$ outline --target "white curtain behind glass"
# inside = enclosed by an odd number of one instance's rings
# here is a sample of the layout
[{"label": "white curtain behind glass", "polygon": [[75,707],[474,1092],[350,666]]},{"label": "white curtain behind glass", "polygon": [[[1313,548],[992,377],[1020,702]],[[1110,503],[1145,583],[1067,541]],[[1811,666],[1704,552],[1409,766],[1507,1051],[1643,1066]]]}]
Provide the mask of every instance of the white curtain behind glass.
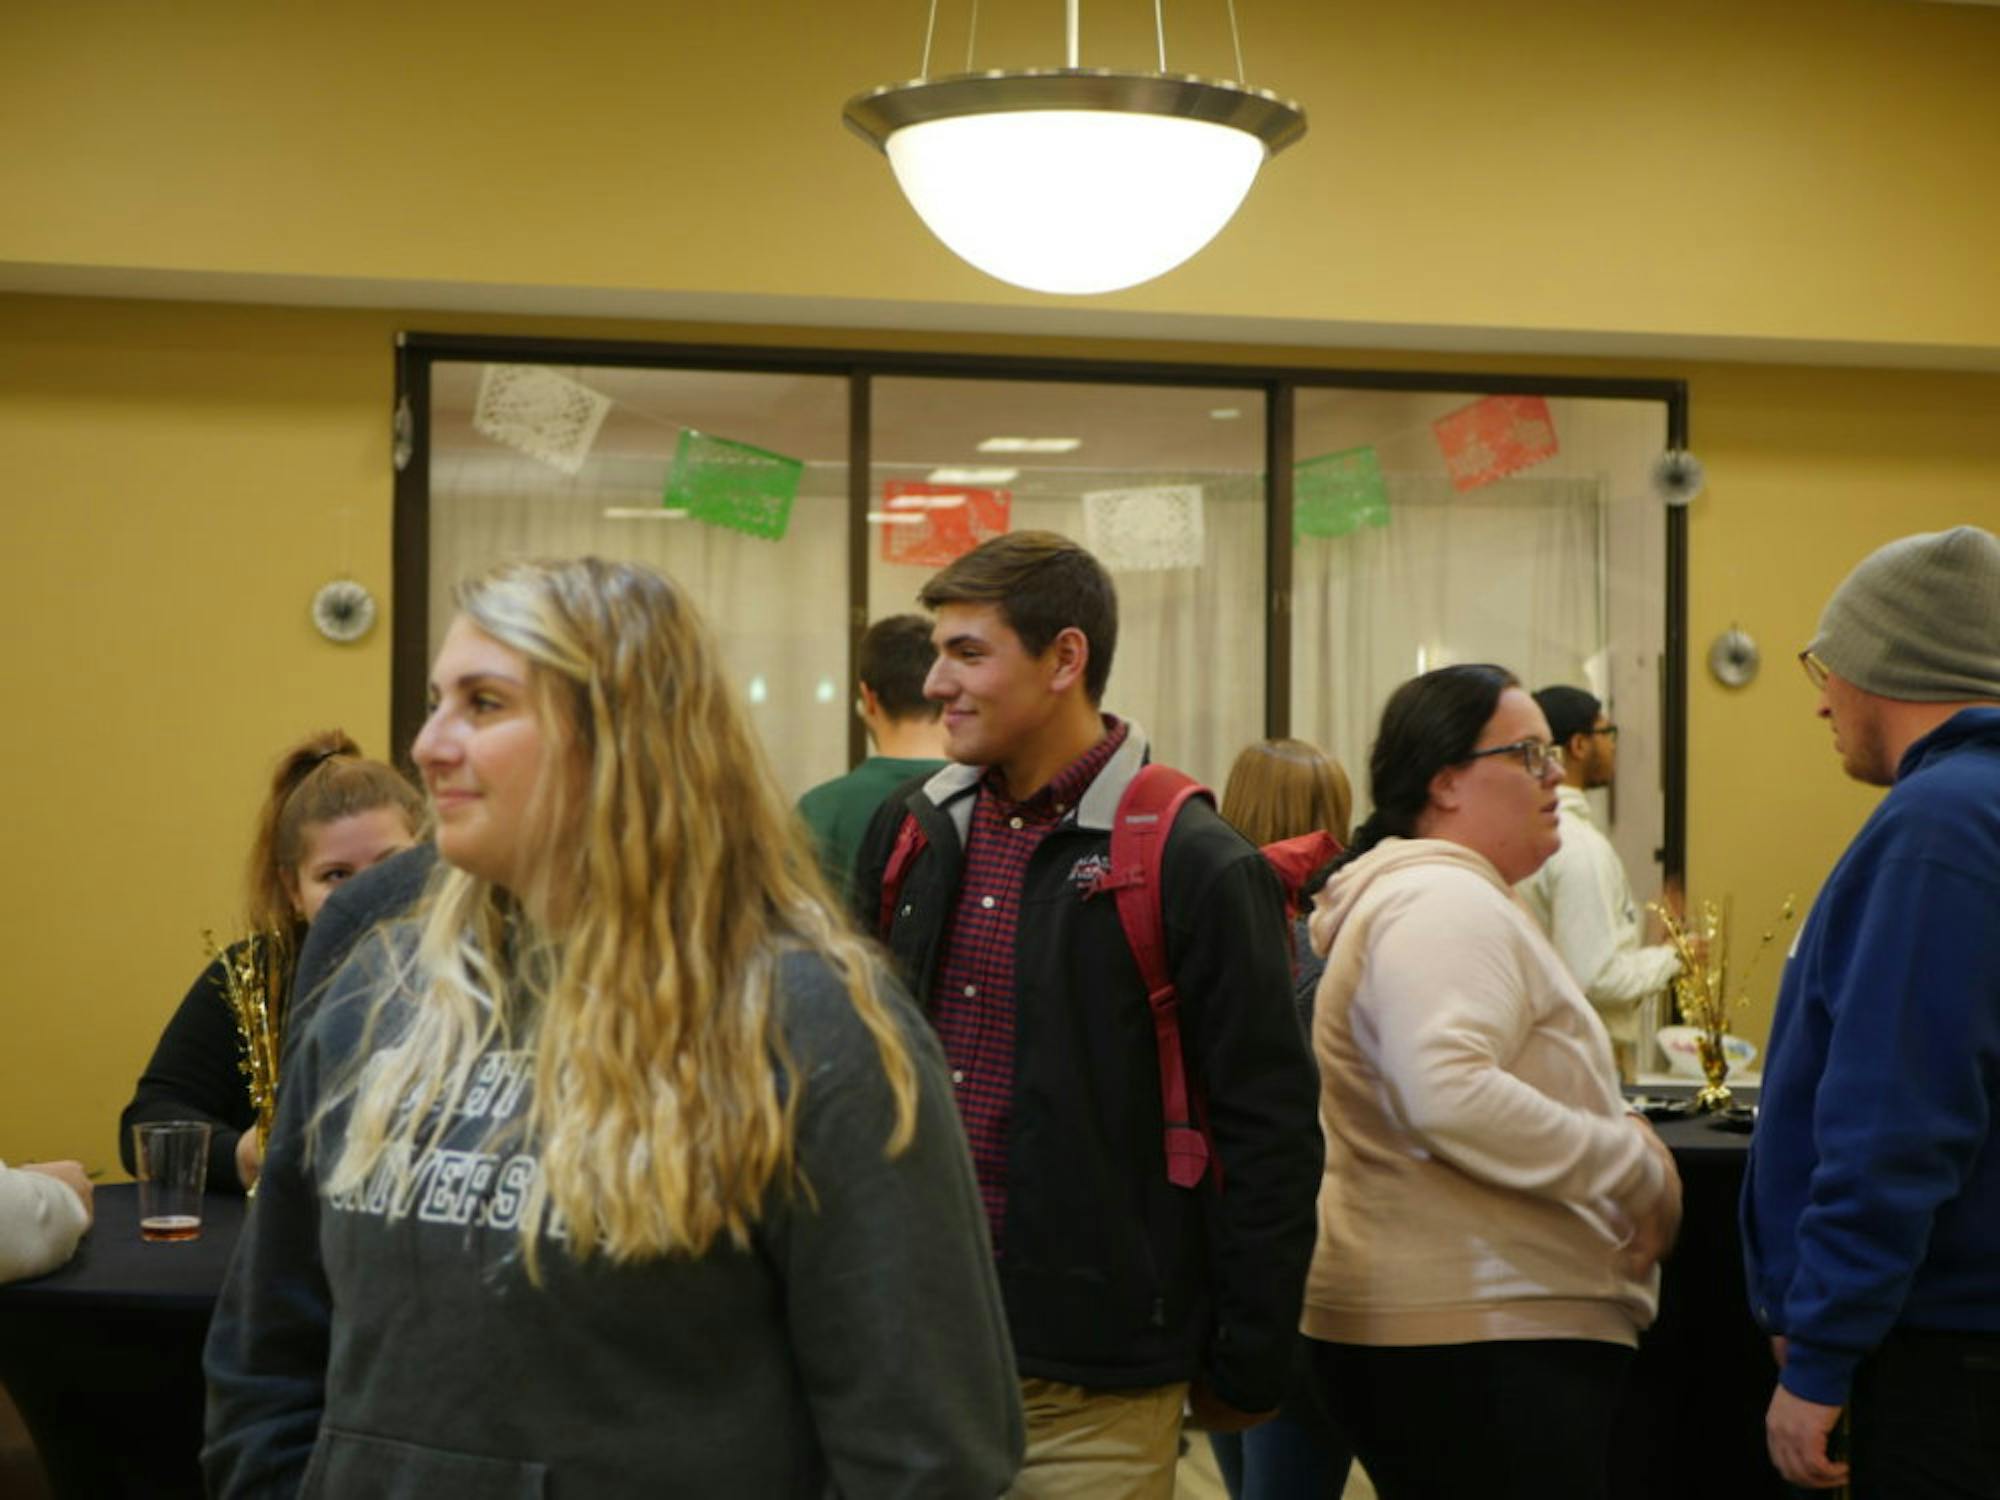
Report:
[{"label": "white curtain behind glass", "polygon": [[664,573],[688,590],[716,633],[736,690],[744,698],[784,791],[791,797],[845,769],[847,720],[854,699],[846,667],[845,468],[837,465],[810,466],[782,541],[771,541],[690,520],[609,520],[605,508],[659,509],[663,467],[659,460],[592,459],[574,479],[522,456],[478,451],[437,457],[432,472],[431,592],[433,649],[449,619],[453,585],[502,560],[596,555],[642,563]]},{"label": "white curtain behind glass", "polygon": [[1490,661],[1509,668],[1531,689],[1553,682],[1588,684],[1604,669],[1605,617],[1601,559],[1604,483],[1595,479],[1509,480],[1460,495],[1443,476],[1389,476],[1390,524],[1331,538],[1301,537],[1294,548],[1293,733],[1319,745],[1343,764],[1354,785],[1357,823],[1373,805],[1367,791],[1367,764],[1383,704],[1398,685],[1422,671],[1455,662]]},{"label": "white curtain behind glass", "polygon": [[[1155,758],[1178,768],[1220,791],[1231,762],[1244,745],[1262,736],[1264,708],[1264,502],[1261,476],[1098,473],[1091,477],[1092,489],[1199,483],[1204,495],[1204,556],[1200,568],[1111,572],[1119,603],[1120,633],[1104,704],[1105,710],[1140,722],[1150,737]],[[870,618],[916,609],[915,596],[936,569],[882,563],[879,538],[871,531]],[[1080,498],[1015,496],[1011,516],[1013,530],[1047,530],[1081,540],[1084,528]]]}]

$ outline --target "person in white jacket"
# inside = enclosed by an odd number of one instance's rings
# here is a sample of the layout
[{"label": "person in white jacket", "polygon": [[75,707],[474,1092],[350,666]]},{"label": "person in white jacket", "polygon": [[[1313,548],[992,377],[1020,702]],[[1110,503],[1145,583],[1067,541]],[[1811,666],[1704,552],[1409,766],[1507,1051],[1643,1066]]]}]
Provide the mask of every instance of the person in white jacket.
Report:
[{"label": "person in white jacket", "polygon": [[1606,1494],[1611,1427],[1634,1345],[1657,1308],[1657,1261],[1677,1230],[1681,1190],[1671,1155],[1643,1120],[1624,1111],[1606,1029],[1512,889],[1555,852],[1561,754],[1535,701],[1500,667],[1456,664],[1406,682],[1388,702],[1369,766],[1374,809],[1318,897],[1310,926],[1314,948],[1327,956],[1311,1023],[1327,1140],[1318,1232],[1302,1317],[1323,1394],[1384,1500],[1466,1496],[1598,1500]]},{"label": "person in white jacket", "polygon": [[0,1283],[42,1275],[66,1263],[92,1222],[92,1188],[83,1166],[77,1161],[55,1161],[10,1168],[0,1161]]},{"label": "person in white jacket", "polygon": [[1644,925],[1623,863],[1609,839],[1596,825],[1586,791],[1611,785],[1616,775],[1617,731],[1595,696],[1577,687],[1552,685],[1533,694],[1549,725],[1551,740],[1564,750],[1564,778],[1557,790],[1561,847],[1518,889],[1611,1035],[1622,1077],[1635,1079],[1657,1011],[1649,1005],[1679,973],[1679,960],[1671,944],[1644,944]]}]

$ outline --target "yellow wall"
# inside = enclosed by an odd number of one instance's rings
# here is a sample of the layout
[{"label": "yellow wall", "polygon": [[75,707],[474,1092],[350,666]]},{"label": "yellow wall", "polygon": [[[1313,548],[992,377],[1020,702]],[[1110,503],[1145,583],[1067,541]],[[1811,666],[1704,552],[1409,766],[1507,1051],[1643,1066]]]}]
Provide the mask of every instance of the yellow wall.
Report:
[{"label": "yellow wall", "polygon": [[[0,1073],[0,1146],[11,1160],[66,1153],[109,1164],[116,1114],[164,1019],[201,964],[201,929],[231,930],[237,909],[236,872],[260,782],[277,747],[305,727],[338,721],[379,753],[386,733],[386,628],[352,649],[322,643],[305,618],[313,588],[346,567],[386,597],[388,579],[390,334],[398,326],[472,326],[474,319],[70,299],[0,298],[0,443],[9,487],[0,515],[1,684],[12,711],[0,766],[14,799],[0,897],[9,939],[0,949],[0,991],[9,1005]],[[1751,690],[1728,695],[1697,674],[1692,687],[1691,864],[1694,892],[1730,890],[1753,922],[1790,889],[1808,896],[1873,799],[1843,780],[1789,654],[1807,637],[1824,595],[1862,552],[1897,533],[1969,519],[2000,528],[2000,459],[1991,440],[2000,376],[1472,359],[1436,360],[1444,366],[1689,377],[1695,435],[1713,482],[1692,513],[1693,635],[1698,647],[1735,620],[1767,646],[1768,672]],[[484,321],[485,328],[693,338],[710,331]],[[1237,349],[1227,357],[1305,363],[1309,350]],[[1203,358],[1214,350],[1124,345],[1121,354]],[[1078,344],[1011,342],[1022,352],[1076,352]],[[1411,356],[1379,352],[1367,364],[1412,364]],[[1000,340],[948,341],[993,350]]]},{"label": "yellow wall", "polygon": [[[1735,894],[1739,962],[1789,893],[1807,901],[1880,795],[1841,774],[1826,725],[1812,717],[1816,698],[1793,659],[1810,637],[1825,599],[1866,552],[1896,536],[1971,522],[2000,532],[2000,453],[1994,445],[2000,376],[1956,377],[1932,374],[1711,365],[1691,372],[1694,443],[1714,477],[1708,494],[1696,503],[1691,529],[1690,825],[1691,893]],[[1711,639],[1736,622],[1764,648],[1764,670],[1755,684],[1737,693],[1717,686],[1700,665]],[[1761,1041],[1767,1030],[1781,951],[1768,954],[1751,983],[1756,1004],[1737,1029]]]},{"label": "yellow wall", "polygon": [[[838,124],[847,95],[916,72],[924,8],[907,0],[696,5],[607,0],[566,12],[523,0],[359,0],[314,8],[219,0],[164,7],[144,0],[13,0],[0,67],[0,262],[876,299],[981,308],[1053,306],[1054,300],[1005,289],[956,262],[914,224],[881,158]],[[1364,7],[1317,0],[1248,0],[1240,7],[1250,80],[1305,102],[1312,133],[1271,165],[1239,218],[1208,252],[1171,277],[1091,305],[1159,312],[1468,329],[1607,330],[2000,348],[2000,299],[1991,274],[2000,222],[2000,11],[1902,0],[1693,0],[1647,7],[1590,0],[1409,0]],[[1060,8],[1017,2],[982,6],[979,65],[1056,62]],[[1103,0],[1085,8],[1084,62],[1150,67],[1150,6]],[[1219,0],[1168,6],[1171,65],[1224,76],[1233,71]],[[938,72],[962,63],[965,3],[943,4]]]},{"label": "yellow wall", "polygon": [[[0,1155],[112,1157],[112,1121],[160,1024],[200,965],[199,931],[234,925],[236,868],[262,774],[289,735],[331,721],[386,749],[386,629],[355,649],[321,643],[305,620],[312,589],[346,569],[387,594],[390,333],[413,327],[1308,363],[1365,324],[1390,345],[1530,349],[1573,334],[1743,339],[1839,343],[1887,365],[1930,345],[1933,361],[2000,367],[2000,200],[2000,10],[1891,0],[1694,0],[1668,7],[1418,0],[1374,8],[1258,0],[1242,6],[1251,79],[1307,102],[1313,134],[1274,164],[1215,246],[1167,279],[1075,310],[1129,310],[1160,340],[1187,336],[1176,315],[1264,320],[1299,346],[1279,349],[765,328],[610,327],[409,313],[0,297],[0,579],[8,814],[0,955]],[[394,300],[371,282],[898,303],[913,326],[990,327],[1058,304],[1000,287],[955,262],[914,224],[882,162],[836,123],[847,94],[914,70],[922,8],[897,0],[698,7],[611,0],[572,12],[505,0],[299,8],[254,3],[16,0],[0,62],[0,289],[166,272],[252,277],[332,277],[351,299]],[[1690,860],[1696,891],[1731,889],[1753,922],[1788,889],[1809,893],[1871,801],[1841,779],[1787,660],[1845,566],[1888,536],[1966,518],[2000,526],[1999,376],[1431,355],[1344,353],[1337,363],[1686,375],[1712,488],[1692,515],[1694,644],[1736,620],[1766,643],[1768,675],[1741,695],[1694,680]],[[982,66],[1052,61],[1054,9],[983,6]],[[1085,62],[1146,65],[1145,6],[1086,7]],[[1217,5],[1168,6],[1174,66],[1230,73]],[[946,5],[942,49],[960,56],[964,8]]]},{"label": "yellow wall", "polygon": [[7,1006],[0,1078],[0,1154],[13,1161],[60,1153],[112,1165],[116,1116],[161,1025],[202,964],[201,930],[228,936],[240,925],[237,877],[260,787],[280,746],[307,729],[337,722],[379,752],[387,730],[385,634],[350,649],[322,644],[307,619],[312,591],[345,568],[386,593],[389,505],[386,423],[390,370],[386,335],[360,320],[278,312],[0,299],[0,639],[0,699],[9,705],[0,780],[9,789],[0,990]]}]

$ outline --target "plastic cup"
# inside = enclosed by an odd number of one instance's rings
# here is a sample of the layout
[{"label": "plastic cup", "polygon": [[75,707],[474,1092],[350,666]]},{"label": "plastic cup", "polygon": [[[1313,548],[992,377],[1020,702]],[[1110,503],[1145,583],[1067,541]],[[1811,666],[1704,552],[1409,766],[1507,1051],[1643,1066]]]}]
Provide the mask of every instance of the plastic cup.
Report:
[{"label": "plastic cup", "polygon": [[158,1121],[133,1125],[137,1171],[141,1239],[153,1242],[189,1242],[201,1236],[202,1204],[212,1126],[203,1121]]}]

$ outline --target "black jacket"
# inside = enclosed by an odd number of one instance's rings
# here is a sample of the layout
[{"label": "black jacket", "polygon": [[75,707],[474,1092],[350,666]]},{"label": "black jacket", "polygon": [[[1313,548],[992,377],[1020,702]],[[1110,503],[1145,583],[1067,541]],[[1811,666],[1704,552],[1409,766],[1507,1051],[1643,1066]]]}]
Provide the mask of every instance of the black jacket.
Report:
[{"label": "black jacket", "polygon": [[128,1174],[136,1172],[133,1126],[139,1123],[170,1120],[203,1120],[211,1125],[206,1191],[221,1194],[241,1194],[244,1190],[235,1162],[239,1137],[254,1124],[256,1116],[239,1062],[243,1053],[238,1028],[225,991],[222,959],[218,956],[202,971],[167,1025],[118,1123],[119,1158]]},{"label": "black jacket", "polygon": [[333,977],[364,938],[379,925],[403,918],[415,908],[438,861],[436,844],[426,839],[339,883],[308,930],[295,968],[291,1007],[282,1041],[281,1072],[292,1056],[294,1039],[303,1036]]},{"label": "black jacket", "polygon": [[[1180,995],[1182,1039],[1191,1086],[1203,1095],[1224,1184],[1178,1189],[1166,1180],[1156,1042],[1145,991],[1110,895],[1085,895],[1092,872],[1107,860],[1116,801],[1147,755],[1137,726],[1073,811],[1034,851],[1025,879],[1016,944],[1015,1050],[1007,1200],[998,1269],[1021,1373],[1098,1388],[1147,1387],[1201,1376],[1221,1399],[1247,1411],[1276,1408],[1284,1391],[1312,1244],[1322,1160],[1315,1071],[1293,1007],[1281,889],[1262,857],[1199,798],[1185,806],[1167,842],[1162,886],[1169,963]],[[866,930],[877,931],[884,868],[906,811],[916,814],[929,843],[908,870],[886,939],[911,989],[928,1007],[941,938],[955,901],[980,768],[951,766],[893,792],[871,822],[857,863],[856,910]]]}]

